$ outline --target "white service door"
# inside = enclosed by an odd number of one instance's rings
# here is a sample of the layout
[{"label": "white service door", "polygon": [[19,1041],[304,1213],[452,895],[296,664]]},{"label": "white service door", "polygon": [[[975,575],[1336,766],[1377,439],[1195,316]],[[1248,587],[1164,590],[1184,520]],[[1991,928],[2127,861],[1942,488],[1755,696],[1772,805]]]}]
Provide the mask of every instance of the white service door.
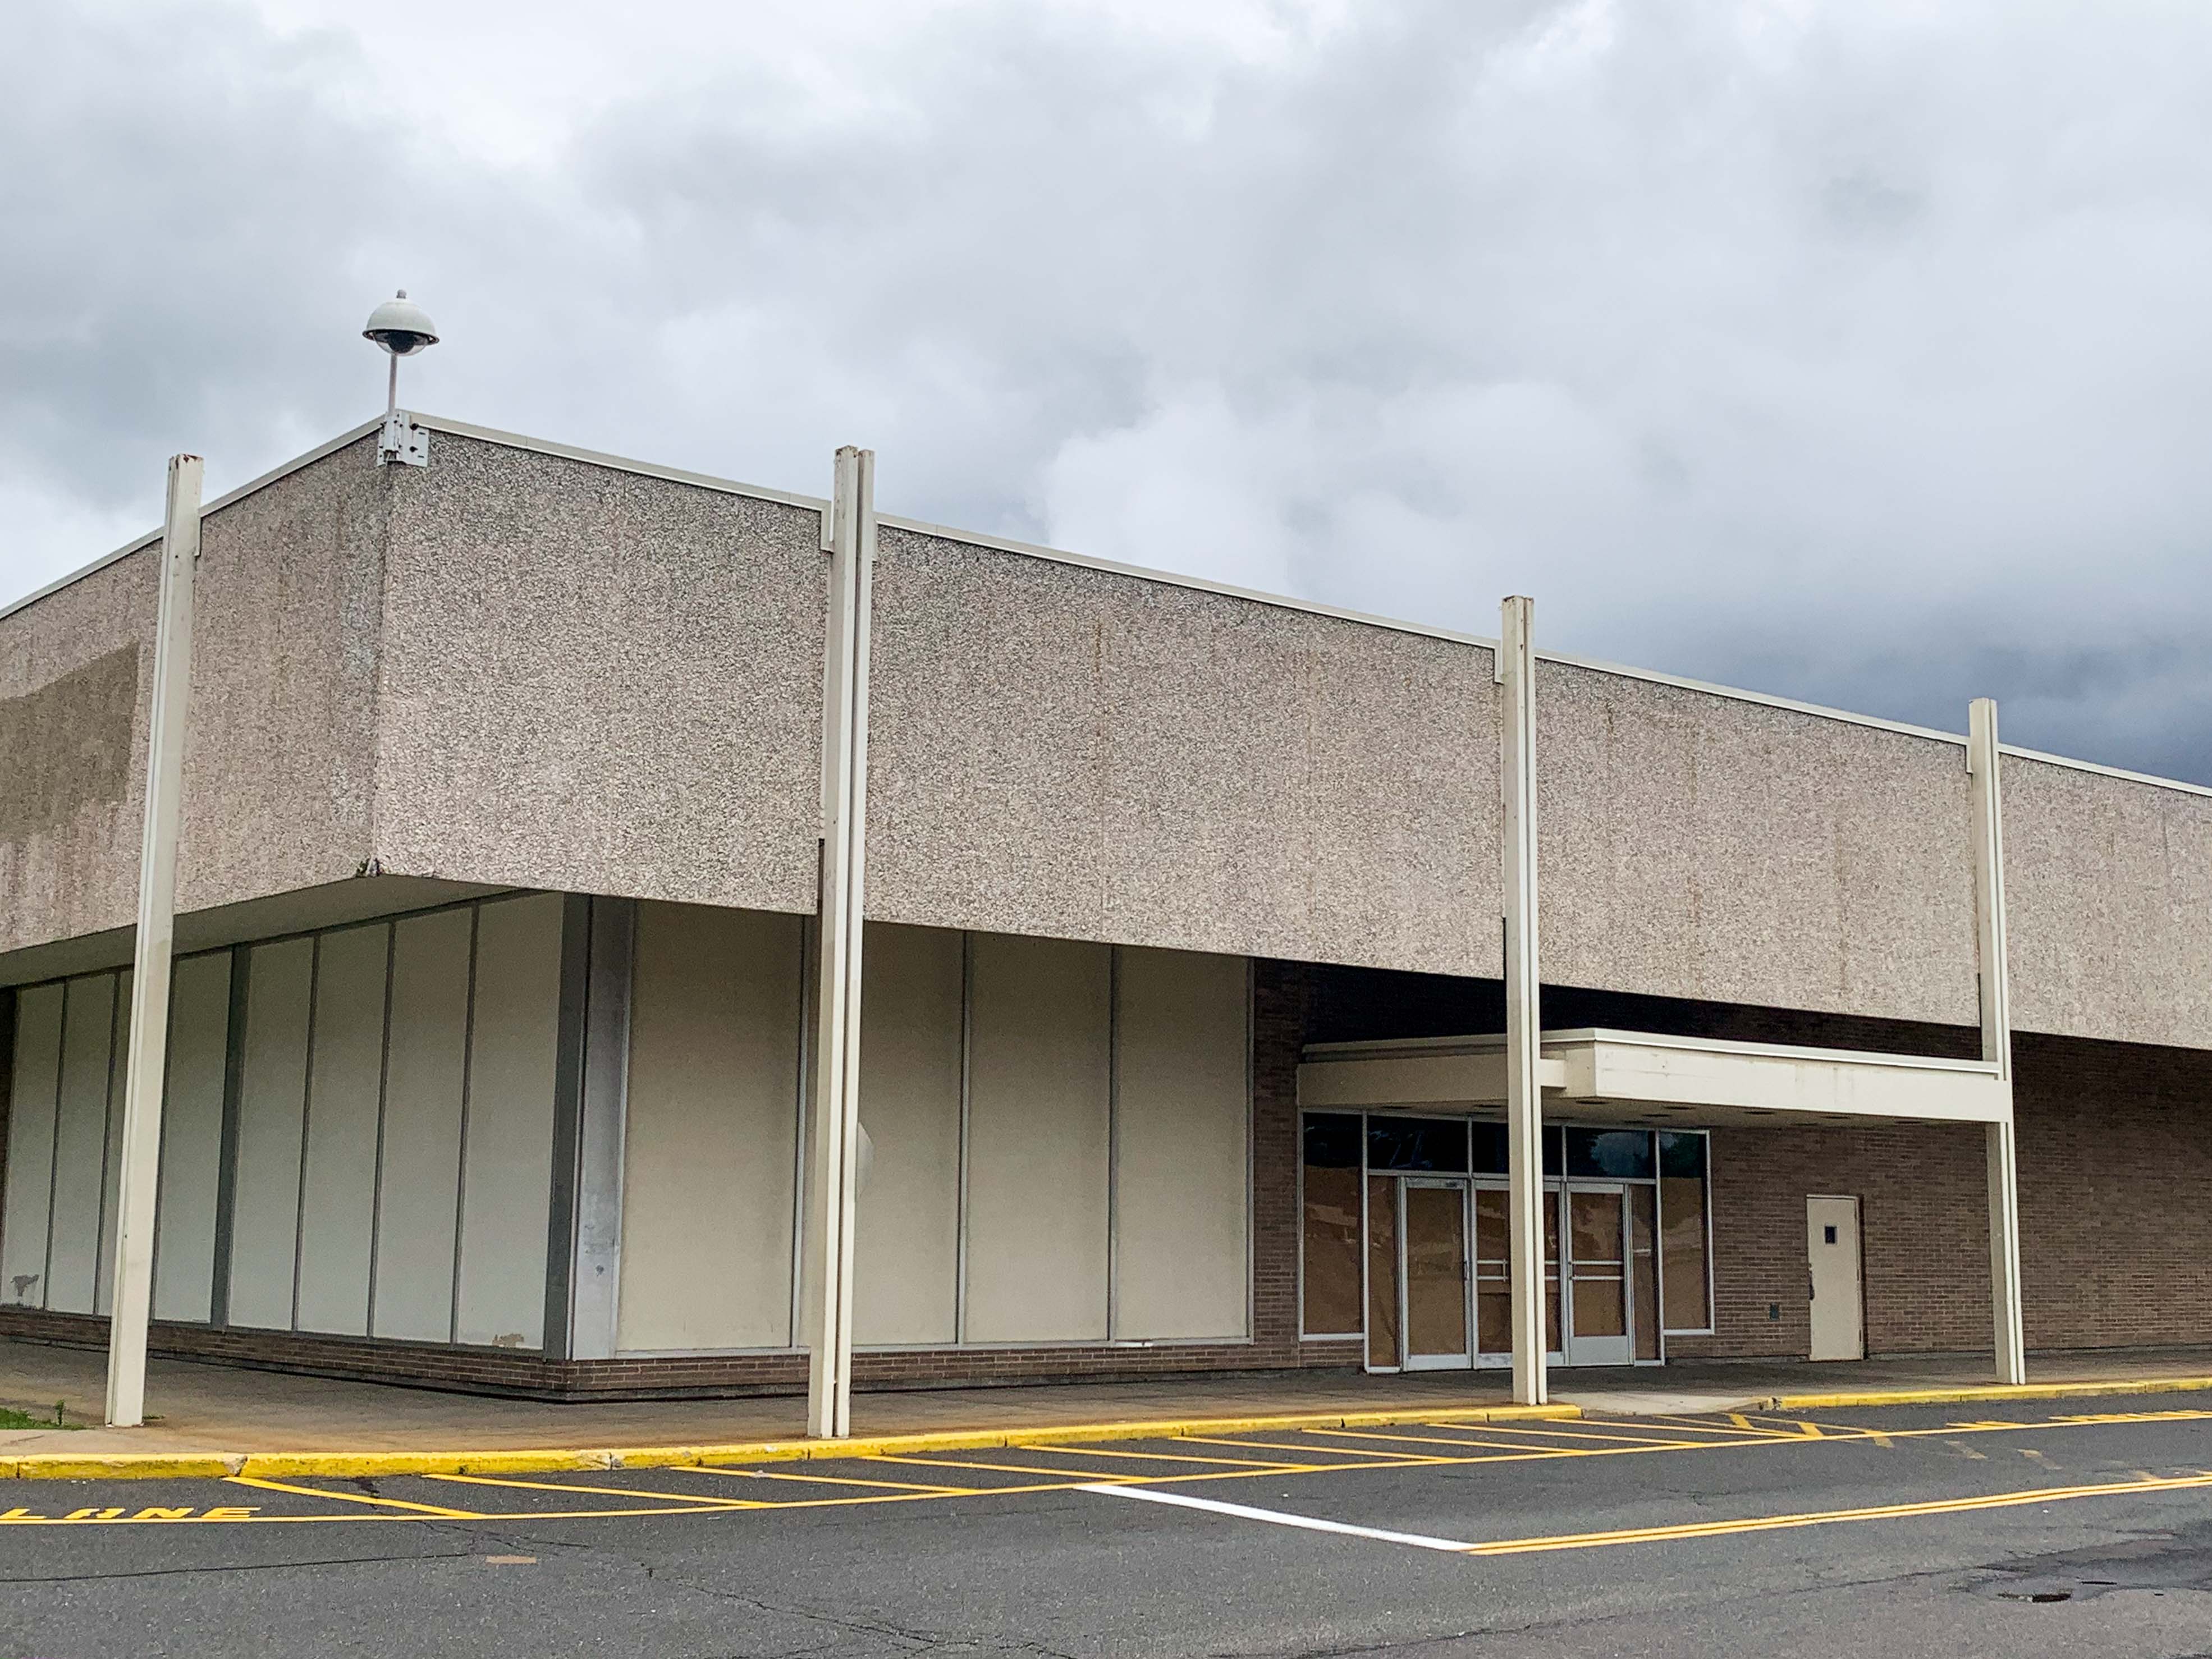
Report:
[{"label": "white service door", "polygon": [[1811,1291],[1811,1336],[1809,1358],[1814,1360],[1854,1360],[1864,1358],[1858,1199],[1851,1197],[1809,1197],[1806,1202]]}]

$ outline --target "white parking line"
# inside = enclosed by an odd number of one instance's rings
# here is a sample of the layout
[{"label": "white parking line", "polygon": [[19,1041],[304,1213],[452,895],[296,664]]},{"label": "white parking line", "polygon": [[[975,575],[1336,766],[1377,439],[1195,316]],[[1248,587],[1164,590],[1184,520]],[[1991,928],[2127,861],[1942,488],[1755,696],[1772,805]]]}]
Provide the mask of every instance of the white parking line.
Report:
[{"label": "white parking line", "polygon": [[1370,1528],[1200,1498],[1158,1489],[1136,1488],[1109,1483],[1096,1483],[1079,1487],[1085,1492],[1259,1521],[1294,1528],[1358,1537],[1449,1553],[1466,1553],[1472,1547],[1466,1542]]}]

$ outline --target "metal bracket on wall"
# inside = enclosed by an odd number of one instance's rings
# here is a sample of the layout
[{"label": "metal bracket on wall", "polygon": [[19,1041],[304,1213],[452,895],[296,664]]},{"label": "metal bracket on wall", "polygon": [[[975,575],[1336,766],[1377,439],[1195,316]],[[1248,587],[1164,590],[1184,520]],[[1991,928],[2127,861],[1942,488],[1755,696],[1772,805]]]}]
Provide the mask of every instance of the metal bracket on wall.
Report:
[{"label": "metal bracket on wall", "polygon": [[418,423],[406,412],[395,410],[387,414],[379,434],[376,465],[392,464],[426,468],[429,460],[429,428]]}]

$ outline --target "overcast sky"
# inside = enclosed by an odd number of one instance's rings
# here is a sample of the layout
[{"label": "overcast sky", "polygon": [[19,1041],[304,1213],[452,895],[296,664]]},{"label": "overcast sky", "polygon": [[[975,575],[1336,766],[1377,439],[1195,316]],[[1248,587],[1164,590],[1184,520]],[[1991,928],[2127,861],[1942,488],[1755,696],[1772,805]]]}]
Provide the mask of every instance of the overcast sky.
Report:
[{"label": "overcast sky", "polygon": [[95,3],[11,8],[0,97],[0,603],[155,526],[166,453],[200,451],[220,491],[381,409],[383,361],[356,333],[375,301],[403,285],[438,319],[447,342],[403,370],[404,402],[464,419],[784,488],[825,494],[837,443],[875,447],[884,509],[1486,634],[1505,592],[1535,595],[1540,644],[1960,730],[1970,696],[1998,696],[2010,741],[2212,782],[2212,6],[1869,1],[914,0],[798,3]]}]

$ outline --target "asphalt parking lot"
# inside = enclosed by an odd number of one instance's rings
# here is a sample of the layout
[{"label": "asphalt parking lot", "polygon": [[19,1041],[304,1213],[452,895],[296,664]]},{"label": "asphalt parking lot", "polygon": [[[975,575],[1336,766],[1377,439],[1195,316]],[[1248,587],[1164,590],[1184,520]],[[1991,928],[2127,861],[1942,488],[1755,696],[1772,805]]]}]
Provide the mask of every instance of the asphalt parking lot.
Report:
[{"label": "asphalt parking lot", "polygon": [[2212,1656],[2212,1395],[1780,1415],[1741,1414],[1273,1432],[722,1468],[356,1480],[13,1482],[0,1495],[0,1654],[1011,1654],[1865,1655]]}]

